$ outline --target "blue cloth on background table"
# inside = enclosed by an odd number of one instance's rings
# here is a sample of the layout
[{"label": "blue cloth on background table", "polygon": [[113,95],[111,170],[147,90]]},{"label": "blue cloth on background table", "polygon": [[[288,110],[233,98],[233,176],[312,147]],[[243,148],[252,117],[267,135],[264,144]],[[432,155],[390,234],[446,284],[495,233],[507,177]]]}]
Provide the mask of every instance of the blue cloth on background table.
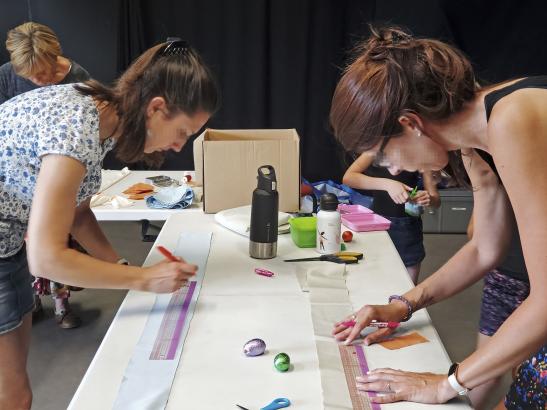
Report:
[{"label": "blue cloth on background table", "polygon": [[146,199],[147,206],[151,208],[162,209],[162,208],[173,209],[183,209],[189,207],[192,203],[194,195],[193,190],[185,185],[177,187],[169,187],[161,189],[160,191],[151,196]]}]

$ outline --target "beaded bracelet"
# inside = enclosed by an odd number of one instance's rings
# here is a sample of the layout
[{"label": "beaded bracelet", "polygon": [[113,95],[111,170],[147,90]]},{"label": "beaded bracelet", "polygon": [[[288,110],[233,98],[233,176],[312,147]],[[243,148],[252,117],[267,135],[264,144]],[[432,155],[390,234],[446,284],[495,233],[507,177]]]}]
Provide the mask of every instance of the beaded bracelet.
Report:
[{"label": "beaded bracelet", "polygon": [[408,321],[412,316],[413,310],[411,303],[404,297],[399,295],[390,295],[388,299],[388,303],[392,303],[392,300],[397,300],[402,302],[406,305],[407,309],[407,313],[406,316],[400,321],[404,322]]}]

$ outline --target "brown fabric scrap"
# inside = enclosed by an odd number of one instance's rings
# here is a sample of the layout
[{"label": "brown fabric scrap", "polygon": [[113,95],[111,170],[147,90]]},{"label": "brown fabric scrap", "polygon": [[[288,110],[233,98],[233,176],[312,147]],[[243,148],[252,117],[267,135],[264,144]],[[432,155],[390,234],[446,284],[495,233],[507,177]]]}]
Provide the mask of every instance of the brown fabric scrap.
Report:
[{"label": "brown fabric scrap", "polygon": [[389,350],[394,350],[406,347],[413,345],[422,343],[429,342],[429,340],[417,332],[412,332],[412,333],[387,339],[378,343]]},{"label": "brown fabric scrap", "polygon": [[154,187],[151,185],[143,183],[138,183],[133,185],[126,189],[123,193],[128,195],[135,194],[139,194],[150,193],[154,191]]}]

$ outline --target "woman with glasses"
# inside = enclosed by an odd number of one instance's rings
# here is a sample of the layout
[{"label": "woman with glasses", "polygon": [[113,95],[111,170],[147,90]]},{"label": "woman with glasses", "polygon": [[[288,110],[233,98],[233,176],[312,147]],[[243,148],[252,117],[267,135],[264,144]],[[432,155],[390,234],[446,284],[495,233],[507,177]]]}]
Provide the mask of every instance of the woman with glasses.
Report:
[{"label": "woman with glasses", "polygon": [[[396,28],[372,29],[372,36],[362,44],[355,59],[346,70],[335,91],[330,116],[335,135],[347,151],[375,155],[383,145],[384,164],[397,169],[438,171],[445,167],[452,157],[455,170],[464,172],[455,161],[463,150],[464,164],[474,189],[474,231],[472,239],[433,275],[403,295],[391,295],[387,305],[366,305],[356,313],[356,326],[349,328],[336,323],[333,333],[337,339],[351,343],[372,320],[405,322],[417,310],[454,295],[478,280],[501,262],[509,245],[513,229],[513,213],[517,223],[530,281],[530,294],[499,328],[487,343],[459,364],[455,363],[446,374],[416,373],[386,369],[377,369],[357,380],[360,389],[386,392],[372,400],[383,403],[405,400],[429,403],[443,403],[497,377],[521,363],[517,376],[505,400],[507,408],[546,408],[547,368],[545,362],[547,331],[545,292],[547,288],[547,215],[544,210],[547,199],[547,77],[519,78],[484,88],[478,87],[471,64],[458,49],[436,40],[415,38]],[[386,334],[385,330],[367,337],[366,344]]]},{"label": "woman with glasses", "polygon": [[375,162],[373,156],[363,153],[355,160],[346,171],[342,181],[351,188],[373,190],[373,204],[372,208],[374,212],[391,220],[390,229],[387,231],[405,266],[413,283],[417,284],[421,263],[425,257],[425,250],[423,244],[423,232],[421,216],[419,212],[411,212],[405,211],[405,203],[421,207],[440,207],[440,198],[436,186],[429,171],[423,173],[424,190],[414,190],[418,187],[420,174],[418,171],[411,172],[395,169],[386,169],[381,162]]},{"label": "woman with glasses", "polygon": [[[154,164],[160,162],[163,151],[180,151],[191,136],[200,130],[219,105],[218,89],[212,74],[195,51],[182,40],[172,40],[148,49],[128,69],[111,88],[94,81],[79,84],[44,87],[19,95],[0,105],[0,261],[0,409],[29,409],[32,397],[26,367],[30,335],[30,315],[33,305],[31,273],[48,273],[47,278],[71,285],[93,288],[134,289],[155,292],[172,292],[182,287],[195,272],[196,266],[181,260],[177,262],[162,262],[146,268],[125,265],[102,232],[89,205],[91,196],[98,191],[101,181],[101,163],[106,153],[116,145],[118,155],[122,161],[131,162],[143,159]],[[86,255],[67,247],[69,233],[90,253]],[[23,238],[28,230],[27,249]]]}]

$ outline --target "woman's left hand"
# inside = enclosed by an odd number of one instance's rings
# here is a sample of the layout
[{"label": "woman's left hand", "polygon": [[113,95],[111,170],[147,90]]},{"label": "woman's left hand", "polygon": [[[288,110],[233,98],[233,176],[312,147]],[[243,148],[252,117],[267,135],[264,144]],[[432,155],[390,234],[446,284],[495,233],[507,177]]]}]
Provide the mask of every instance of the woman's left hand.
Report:
[{"label": "woman's left hand", "polygon": [[431,202],[431,197],[428,191],[422,190],[416,193],[411,200],[415,203],[422,206],[430,206]]},{"label": "woman's left hand", "polygon": [[384,392],[384,395],[380,396],[370,397],[371,401],[377,403],[389,403],[401,401],[407,401],[432,404],[437,403],[444,403],[457,395],[457,392],[449,385],[447,376],[441,374],[408,372],[386,368],[381,369],[376,369],[363,376],[357,377],[357,389],[364,391]]}]

